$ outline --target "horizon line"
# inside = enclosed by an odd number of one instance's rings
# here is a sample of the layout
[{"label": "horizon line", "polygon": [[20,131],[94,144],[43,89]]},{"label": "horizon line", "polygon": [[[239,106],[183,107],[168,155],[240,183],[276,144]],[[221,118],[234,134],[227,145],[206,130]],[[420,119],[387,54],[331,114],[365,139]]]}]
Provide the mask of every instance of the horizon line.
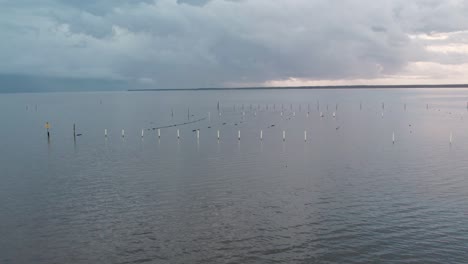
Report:
[{"label": "horizon line", "polygon": [[154,88],[144,89],[146,88],[129,89],[126,91],[195,91],[218,90],[292,90],[297,89],[301,90],[324,89],[374,89],[397,88],[468,88],[468,84],[410,84],[406,85],[401,85],[331,85],[309,86],[277,86],[255,87],[227,87],[223,88],[217,87],[193,88]]}]

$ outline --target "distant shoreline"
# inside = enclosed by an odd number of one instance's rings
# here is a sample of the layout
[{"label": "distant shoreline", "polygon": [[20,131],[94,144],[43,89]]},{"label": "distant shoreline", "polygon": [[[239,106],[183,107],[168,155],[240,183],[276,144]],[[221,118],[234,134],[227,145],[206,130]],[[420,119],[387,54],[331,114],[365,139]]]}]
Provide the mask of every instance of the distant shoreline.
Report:
[{"label": "distant shoreline", "polygon": [[448,84],[444,85],[353,85],[331,86],[307,86],[285,87],[247,87],[213,88],[179,88],[171,89],[167,88],[155,89],[128,89],[127,91],[137,92],[152,91],[156,92],[161,91],[211,91],[234,90],[240,90],[244,91],[255,90],[307,90],[330,89],[369,89],[404,88],[468,88],[468,84]]}]

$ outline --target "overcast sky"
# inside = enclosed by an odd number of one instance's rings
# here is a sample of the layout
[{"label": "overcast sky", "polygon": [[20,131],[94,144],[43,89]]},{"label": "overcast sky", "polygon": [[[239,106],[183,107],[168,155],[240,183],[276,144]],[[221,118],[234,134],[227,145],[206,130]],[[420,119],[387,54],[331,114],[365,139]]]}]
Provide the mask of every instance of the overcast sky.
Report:
[{"label": "overcast sky", "polygon": [[77,1],[57,0],[0,0],[0,86],[20,84],[39,87],[41,83],[47,85],[59,80],[60,85],[77,83],[100,86],[124,84],[134,87],[166,88],[350,84],[413,84],[468,83],[468,1],[458,0],[217,0],[84,0]]}]

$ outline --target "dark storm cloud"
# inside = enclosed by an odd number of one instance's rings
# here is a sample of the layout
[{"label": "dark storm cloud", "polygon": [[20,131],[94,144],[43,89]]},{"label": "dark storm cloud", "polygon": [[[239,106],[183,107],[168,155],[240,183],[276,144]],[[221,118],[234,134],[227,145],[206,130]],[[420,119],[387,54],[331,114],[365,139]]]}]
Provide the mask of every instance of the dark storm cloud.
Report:
[{"label": "dark storm cloud", "polygon": [[463,1],[386,1],[267,0],[228,1],[224,0],[125,0],[81,1],[49,0],[39,3],[35,1],[0,1],[0,33],[3,40],[0,44],[0,74],[18,74],[66,78],[81,78],[117,80],[148,86],[165,87],[192,87],[223,86],[231,84],[259,84],[272,80],[299,78],[316,80],[329,79],[377,78],[400,73],[408,63],[415,61],[435,61],[443,63],[464,63],[463,59],[452,55],[446,56],[425,50],[426,41],[411,37],[415,35],[466,30],[468,26],[468,5]]}]

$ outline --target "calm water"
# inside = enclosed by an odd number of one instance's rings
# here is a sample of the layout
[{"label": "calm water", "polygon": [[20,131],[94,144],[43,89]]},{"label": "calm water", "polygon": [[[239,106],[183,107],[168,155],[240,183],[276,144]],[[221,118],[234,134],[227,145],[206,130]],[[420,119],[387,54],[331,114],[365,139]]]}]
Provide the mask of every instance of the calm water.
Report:
[{"label": "calm water", "polygon": [[[468,90],[430,89],[394,90],[368,90],[156,92],[0,94],[0,263],[468,263]],[[193,120],[204,118],[211,112],[211,119],[180,126],[161,129],[161,140],[153,128],[187,122],[187,107]],[[51,139],[47,140],[44,123],[51,122]],[[74,141],[72,131],[74,122],[80,135]],[[221,117],[217,111],[217,101],[221,103]],[[195,129],[200,129],[200,140],[196,139]],[[391,144],[393,131],[397,142]],[[108,138],[104,138],[104,129],[108,129]],[[121,129],[125,129],[125,138],[121,137]],[[309,139],[304,142],[304,129]],[[263,141],[258,140],[263,129]],[[182,138],[177,140],[176,129]],[[285,113],[281,117],[281,103]],[[283,129],[287,140],[282,140]],[[220,129],[221,140],[216,139]],[[142,139],[141,129],[146,129]],[[241,130],[241,140],[236,139]]]}]

